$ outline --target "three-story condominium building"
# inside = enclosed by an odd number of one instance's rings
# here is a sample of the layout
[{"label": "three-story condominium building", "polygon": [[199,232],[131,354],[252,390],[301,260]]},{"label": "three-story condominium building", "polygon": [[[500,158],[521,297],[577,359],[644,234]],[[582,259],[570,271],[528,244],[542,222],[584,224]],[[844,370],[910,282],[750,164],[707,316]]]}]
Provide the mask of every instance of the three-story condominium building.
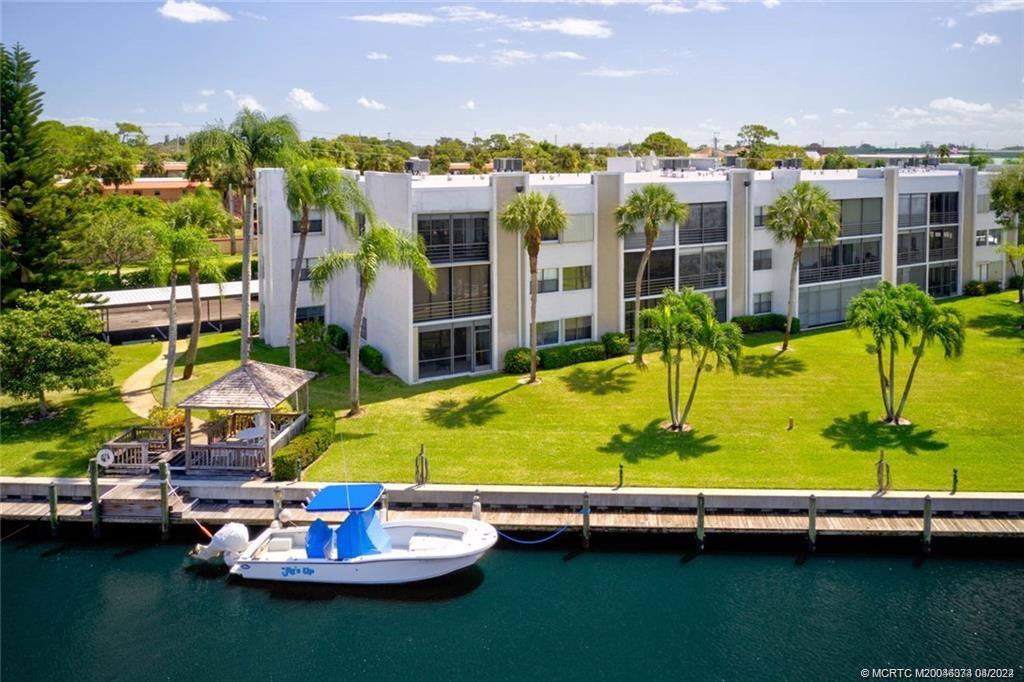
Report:
[{"label": "three-story condominium building", "polygon": [[[709,295],[720,318],[786,311],[793,244],[776,244],[764,228],[765,211],[778,195],[802,179],[823,186],[840,206],[841,235],[835,244],[806,243],[799,265],[798,314],[804,328],[841,322],[850,298],[881,280],[913,282],[938,298],[958,294],[968,279],[1005,281],[1008,274],[996,246],[1006,237],[988,207],[987,186],[991,173],[954,165],[929,170],[889,168],[829,171],[773,170],[685,170],[609,171],[580,174],[533,174],[515,171],[478,175],[431,175],[367,172],[358,180],[381,220],[422,237],[438,278],[433,293],[408,271],[384,268],[367,302],[362,338],[382,351],[390,371],[407,382],[501,369],[504,351],[529,343],[529,264],[519,236],[502,231],[496,216],[518,193],[536,191],[556,196],[570,217],[567,231],[541,245],[538,267],[538,342],[541,346],[596,339],[608,331],[630,331],[638,292],[641,307],[655,301],[664,289],[692,287]],[[288,337],[288,298],[292,268],[301,268],[298,320],[316,318],[351,329],[358,287],[354,272],[336,278],[318,300],[305,282],[310,267],[325,250],[353,248],[353,240],[330,214],[313,213],[303,263],[295,262],[298,224],[285,205],[283,170],[266,168],[258,173],[261,337],[270,345],[285,345]],[[662,225],[639,292],[635,291],[635,276],[646,240],[640,232],[621,240],[616,234],[615,208],[633,191],[649,183],[662,183],[691,208],[686,223]]]}]

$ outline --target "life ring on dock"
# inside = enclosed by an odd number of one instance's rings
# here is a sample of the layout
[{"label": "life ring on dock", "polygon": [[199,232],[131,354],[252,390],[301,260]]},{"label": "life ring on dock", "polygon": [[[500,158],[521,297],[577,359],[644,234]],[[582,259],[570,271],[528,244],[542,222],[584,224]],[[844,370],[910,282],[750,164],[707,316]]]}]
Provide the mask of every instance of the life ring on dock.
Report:
[{"label": "life ring on dock", "polygon": [[96,461],[99,466],[106,468],[110,466],[114,463],[114,454],[112,450],[108,448],[104,448],[99,450],[96,456]]}]

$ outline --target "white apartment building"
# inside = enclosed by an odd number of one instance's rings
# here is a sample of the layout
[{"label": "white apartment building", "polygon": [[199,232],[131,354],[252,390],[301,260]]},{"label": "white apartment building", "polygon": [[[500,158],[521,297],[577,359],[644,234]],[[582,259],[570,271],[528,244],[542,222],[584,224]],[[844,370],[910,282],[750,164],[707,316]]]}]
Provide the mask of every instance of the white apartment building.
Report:
[{"label": "white apartment building", "polygon": [[[608,171],[583,174],[493,173],[489,175],[425,175],[367,172],[358,180],[381,220],[422,237],[437,274],[437,290],[431,294],[409,271],[384,270],[368,298],[363,339],[383,352],[389,370],[409,384],[440,377],[499,370],[506,350],[529,343],[529,278],[527,258],[519,237],[502,231],[496,215],[517,193],[537,191],[556,196],[569,215],[569,229],[558,239],[544,243],[539,254],[538,335],[541,346],[595,339],[609,331],[628,331],[632,323],[636,270],[644,244],[642,233],[619,240],[613,211],[633,191],[649,183],[662,183],[691,208],[686,224],[663,226],[641,289],[641,301],[655,301],[665,288],[693,287],[711,296],[721,319],[786,310],[793,245],[775,243],[763,228],[764,209],[780,194],[802,179],[824,186],[841,207],[841,237],[835,245],[807,244],[800,263],[798,315],[804,328],[841,322],[849,299],[884,278],[894,282],[914,282],[937,297],[957,295],[969,279],[1006,281],[1005,261],[994,248],[1005,238],[988,206],[987,183],[992,174],[966,166],[950,165],[931,170],[889,168],[827,171],[775,170]],[[293,266],[307,270],[327,248],[344,249],[353,244],[332,215],[314,215],[303,264],[295,263],[298,225],[284,203],[283,170],[269,168],[258,172],[260,332],[265,343],[278,346],[287,344],[289,288]],[[347,273],[333,282],[320,300],[314,298],[306,282],[300,283],[298,319],[318,318],[351,330],[357,290],[355,274]]]}]

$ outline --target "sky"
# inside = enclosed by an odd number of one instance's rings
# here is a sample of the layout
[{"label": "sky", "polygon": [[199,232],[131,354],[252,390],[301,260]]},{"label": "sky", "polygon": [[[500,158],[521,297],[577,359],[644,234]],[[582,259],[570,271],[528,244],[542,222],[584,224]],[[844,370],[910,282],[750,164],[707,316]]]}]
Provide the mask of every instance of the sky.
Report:
[{"label": "sky", "polygon": [[179,0],[121,3],[4,3],[0,4],[0,35],[5,44],[22,43],[39,61],[37,82],[45,92],[45,115],[68,123],[107,127],[122,119],[142,124],[152,138],[194,131],[211,122],[230,119],[242,105],[294,117],[304,137],[357,133],[429,143],[439,136],[524,132],[538,138],[595,145],[641,141],[652,130],[664,130],[694,145],[733,142],[740,125],[757,121],[777,130],[783,143],[906,145],[951,142],[995,148],[1024,142],[1024,0],[984,0],[980,2],[795,2],[791,0],[677,0],[490,3],[270,3]]}]

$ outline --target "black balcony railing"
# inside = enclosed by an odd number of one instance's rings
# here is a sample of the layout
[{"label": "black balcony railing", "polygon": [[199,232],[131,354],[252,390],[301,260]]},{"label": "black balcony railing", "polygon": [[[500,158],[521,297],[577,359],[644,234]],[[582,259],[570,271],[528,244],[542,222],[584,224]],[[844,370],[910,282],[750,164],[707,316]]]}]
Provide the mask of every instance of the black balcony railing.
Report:
[{"label": "black balcony railing", "polygon": [[679,280],[679,288],[691,287],[695,289],[704,289],[725,287],[727,283],[726,280],[726,274],[724,271],[691,275],[680,275]]},{"label": "black balcony railing", "polygon": [[958,251],[956,246],[950,246],[952,247],[934,248],[929,249],[929,261],[933,262],[947,260],[955,260],[958,256]]},{"label": "black balcony railing", "polygon": [[953,225],[958,223],[959,215],[959,211],[948,211],[944,212],[934,211],[930,213],[929,222],[930,220],[930,225]]},{"label": "black balcony railing", "polygon": [[855,264],[818,267],[801,267],[799,280],[800,284],[805,284],[865,277],[880,274],[880,261],[874,260]]},{"label": "black balcony railing", "polygon": [[924,213],[917,213],[913,214],[900,214],[898,217],[898,228],[913,227],[922,227],[926,225],[926,217]]},{"label": "black balcony railing", "polygon": [[[641,286],[640,296],[659,295],[666,289],[675,289],[675,284],[674,277],[665,277],[663,278],[643,279]],[[631,278],[624,282],[624,298],[632,298],[636,296],[635,278]]]},{"label": "black balcony railing", "polygon": [[925,262],[926,251],[923,249],[909,249],[905,250],[897,250],[897,265],[907,265]]},{"label": "black balcony railing", "polygon": [[489,259],[489,242],[483,242],[435,244],[426,246],[426,255],[433,264],[476,261],[485,261]]},{"label": "black balcony railing", "polygon": [[723,242],[727,240],[727,232],[725,226],[721,227],[699,228],[679,228],[679,245],[701,244]]},{"label": "black balcony railing", "polygon": [[413,304],[413,322],[419,322],[485,315],[489,314],[491,310],[491,300],[490,296],[471,298],[462,298],[451,300],[434,301],[427,303]]}]

